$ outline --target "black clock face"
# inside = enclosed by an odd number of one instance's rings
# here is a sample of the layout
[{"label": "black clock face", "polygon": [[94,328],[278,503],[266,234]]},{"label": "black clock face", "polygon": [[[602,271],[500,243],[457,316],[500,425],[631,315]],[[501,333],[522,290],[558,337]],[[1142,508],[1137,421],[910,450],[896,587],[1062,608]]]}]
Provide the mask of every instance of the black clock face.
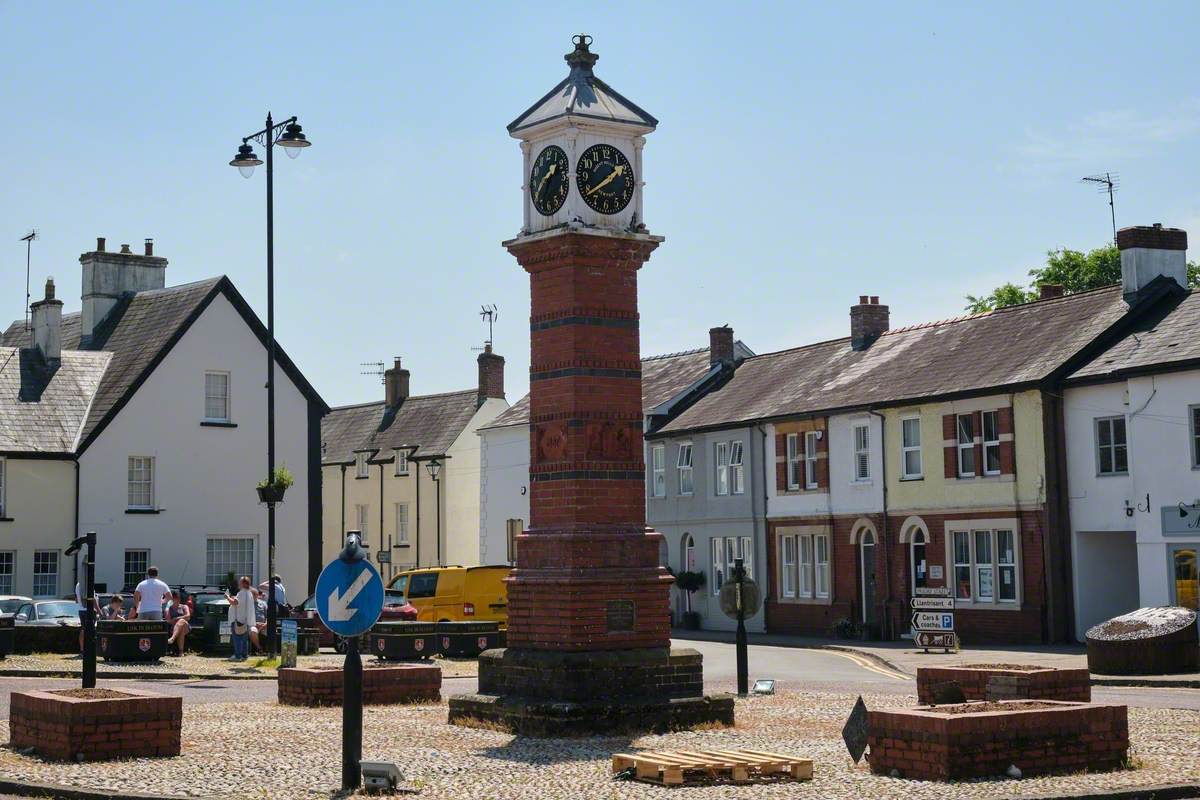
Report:
[{"label": "black clock face", "polygon": [[576,184],[580,194],[589,207],[602,214],[616,214],[623,210],[632,199],[635,185],[635,178],[631,165],[622,152],[612,145],[599,144],[587,148],[579,158],[576,168]]},{"label": "black clock face", "polygon": [[531,170],[529,185],[532,202],[536,210],[544,216],[551,216],[560,209],[565,201],[569,190],[569,164],[565,153],[559,146],[551,145],[543,149],[537,157]]}]

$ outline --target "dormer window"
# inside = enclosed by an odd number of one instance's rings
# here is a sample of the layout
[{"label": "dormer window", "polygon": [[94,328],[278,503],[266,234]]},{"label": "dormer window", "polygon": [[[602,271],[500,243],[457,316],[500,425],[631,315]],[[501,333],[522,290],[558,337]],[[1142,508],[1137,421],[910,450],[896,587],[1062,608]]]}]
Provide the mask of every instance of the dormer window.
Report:
[{"label": "dormer window", "polygon": [[355,454],[355,460],[356,478],[367,478],[368,476],[367,452],[359,452]]},{"label": "dormer window", "polygon": [[397,449],[394,450],[395,460],[395,476],[403,476],[409,474],[409,467],[408,458],[409,454],[407,450]]}]

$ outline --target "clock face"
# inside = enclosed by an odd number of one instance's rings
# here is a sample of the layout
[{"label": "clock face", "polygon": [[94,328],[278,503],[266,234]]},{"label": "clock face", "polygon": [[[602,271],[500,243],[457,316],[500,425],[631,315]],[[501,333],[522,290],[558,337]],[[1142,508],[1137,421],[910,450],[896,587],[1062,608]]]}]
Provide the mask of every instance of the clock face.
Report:
[{"label": "clock face", "polygon": [[543,149],[534,162],[531,170],[529,183],[531,199],[535,209],[544,216],[551,216],[561,208],[569,192],[569,164],[565,153],[559,146],[551,145]]},{"label": "clock face", "polygon": [[632,199],[635,185],[635,178],[631,165],[622,152],[612,145],[600,144],[587,148],[580,157],[576,166],[576,184],[580,194],[589,207],[602,214],[616,214],[623,210]]}]

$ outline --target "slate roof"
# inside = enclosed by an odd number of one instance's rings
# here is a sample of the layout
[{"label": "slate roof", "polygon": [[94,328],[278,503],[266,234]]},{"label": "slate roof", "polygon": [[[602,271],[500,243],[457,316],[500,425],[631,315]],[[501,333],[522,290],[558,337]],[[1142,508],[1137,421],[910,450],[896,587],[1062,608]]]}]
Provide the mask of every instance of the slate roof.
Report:
[{"label": "slate roof", "polygon": [[644,131],[657,126],[657,120],[593,74],[592,66],[599,56],[588,51],[586,44],[578,45],[576,51],[564,57],[571,66],[569,74],[540,100],[506,127],[511,134],[557,119],[568,117],[599,120],[633,126]]},{"label": "slate roof", "polygon": [[[642,358],[642,406],[644,415],[675,396],[706,375],[710,370],[709,348]],[[529,424],[529,395],[527,394],[482,429],[487,429]],[[738,341],[739,352],[750,352]]]},{"label": "slate roof", "polygon": [[[80,435],[79,449],[83,450],[125,403],[217,294],[225,294],[262,342],[266,343],[266,329],[227,277],[221,276],[192,283],[126,295],[96,328],[89,342],[80,342],[81,313],[64,314],[62,318],[62,351],[102,351],[110,354],[108,365],[96,391]],[[277,348],[279,368],[324,409],[324,402],[282,350]],[[29,339],[22,319],[12,323],[0,338],[0,346],[21,346]]]},{"label": "slate roof", "polygon": [[1192,291],[1177,302],[1171,302],[1162,309],[1138,321],[1129,332],[1100,354],[1068,377],[1068,382],[1084,382],[1117,378],[1127,373],[1136,373],[1157,368],[1169,368],[1200,364],[1200,292]]},{"label": "slate roof", "polygon": [[47,453],[72,454],[77,446],[89,409],[111,357],[110,353],[96,352],[63,351],[58,367],[52,367],[42,360],[40,353],[32,348],[0,347],[0,453]]},{"label": "slate roof", "polygon": [[1128,312],[1119,287],[1114,286],[953,319],[893,329],[881,336],[865,351],[854,351],[846,337],[746,359],[727,383],[700,399],[659,431],[663,433],[718,427],[761,420],[902,403],[932,397],[969,394],[1033,384],[1049,376]]},{"label": "slate roof", "polygon": [[478,406],[478,389],[472,389],[453,392],[409,397],[395,409],[388,409],[383,401],[334,408],[322,419],[322,464],[338,464],[354,462],[356,451],[380,451],[375,463],[391,461],[393,448],[416,448],[409,458],[423,458],[445,454],[476,413]]}]

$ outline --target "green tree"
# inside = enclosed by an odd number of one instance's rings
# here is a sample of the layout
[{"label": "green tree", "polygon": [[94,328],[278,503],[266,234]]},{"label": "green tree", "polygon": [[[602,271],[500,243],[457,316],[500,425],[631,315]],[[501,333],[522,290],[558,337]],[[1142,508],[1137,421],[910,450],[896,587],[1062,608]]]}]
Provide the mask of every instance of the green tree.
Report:
[{"label": "green tree", "polygon": [[[1039,298],[1039,284],[1062,284],[1066,295],[1120,283],[1121,279],[1120,253],[1115,245],[1107,245],[1085,253],[1064,248],[1048,251],[1045,266],[1028,270],[1032,281],[1028,289],[1009,282],[998,287],[988,294],[981,296],[968,295],[966,310],[974,314],[1032,301]],[[1189,287],[1200,287],[1200,267],[1194,261],[1187,264],[1187,276]]]}]

